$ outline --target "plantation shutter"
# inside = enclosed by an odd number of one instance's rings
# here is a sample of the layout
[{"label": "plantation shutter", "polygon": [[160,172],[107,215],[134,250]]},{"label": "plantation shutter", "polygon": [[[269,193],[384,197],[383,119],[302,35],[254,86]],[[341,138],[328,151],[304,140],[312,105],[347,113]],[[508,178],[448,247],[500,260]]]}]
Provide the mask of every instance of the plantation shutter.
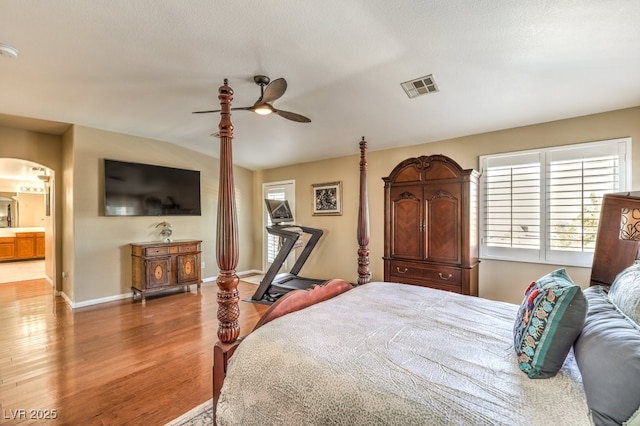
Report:
[{"label": "plantation shutter", "polygon": [[549,151],[548,182],[547,197],[549,234],[548,239],[549,259],[562,261],[571,257],[568,252],[594,252],[603,194],[620,191],[620,156],[616,149],[610,145],[602,144],[583,149],[577,148],[569,148]]},{"label": "plantation shutter", "polygon": [[481,230],[481,256],[487,258],[561,264],[559,265],[591,266],[600,213],[602,198],[605,193],[625,191],[630,181],[630,161],[627,155],[631,145],[631,138],[611,140],[535,150],[480,157],[482,173]]},{"label": "plantation shutter", "polygon": [[[269,264],[273,262],[278,253],[279,249],[279,238],[271,234],[267,233],[267,261]],[[269,188],[266,195],[267,199],[281,200],[285,200],[286,196],[285,188]],[[272,224],[270,217],[269,218],[267,214],[267,226],[271,226]]]},{"label": "plantation shutter", "polygon": [[492,254],[499,256],[507,256],[515,250],[523,256],[532,260],[537,259],[541,241],[541,182],[542,174],[540,153],[525,153],[506,156],[488,158],[484,166],[483,175],[484,185],[483,190],[485,199],[483,213],[485,220],[483,244]]}]

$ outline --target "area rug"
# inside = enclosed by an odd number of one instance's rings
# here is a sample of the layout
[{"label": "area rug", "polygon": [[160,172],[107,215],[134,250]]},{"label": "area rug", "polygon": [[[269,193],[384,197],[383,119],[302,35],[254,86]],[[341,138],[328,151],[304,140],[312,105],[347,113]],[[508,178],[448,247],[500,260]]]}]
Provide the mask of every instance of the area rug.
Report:
[{"label": "area rug", "polygon": [[168,423],[164,426],[209,426],[214,424],[213,419],[213,405],[212,398],[204,403],[194,408]]},{"label": "area rug", "polygon": [[257,285],[259,285],[264,277],[264,275],[249,275],[251,276],[240,277],[240,280],[246,282]]}]

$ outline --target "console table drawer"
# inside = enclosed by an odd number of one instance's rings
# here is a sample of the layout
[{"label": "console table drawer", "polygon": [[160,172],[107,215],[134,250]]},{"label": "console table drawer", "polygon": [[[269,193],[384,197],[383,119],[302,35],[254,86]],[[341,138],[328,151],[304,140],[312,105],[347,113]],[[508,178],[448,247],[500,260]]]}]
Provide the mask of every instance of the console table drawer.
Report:
[{"label": "console table drawer", "polygon": [[151,256],[164,255],[169,254],[170,247],[166,246],[164,247],[154,247],[146,248],[145,251],[145,255],[147,256]]},{"label": "console table drawer", "polygon": [[199,244],[193,243],[195,244],[187,244],[179,246],[178,247],[178,251],[181,253],[186,253],[199,252]]}]

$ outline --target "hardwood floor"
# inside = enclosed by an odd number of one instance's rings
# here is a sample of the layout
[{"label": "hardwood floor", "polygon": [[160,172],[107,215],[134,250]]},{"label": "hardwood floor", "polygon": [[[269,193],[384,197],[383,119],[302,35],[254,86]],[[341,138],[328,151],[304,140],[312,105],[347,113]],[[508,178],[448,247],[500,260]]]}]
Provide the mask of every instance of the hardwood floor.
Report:
[{"label": "hardwood floor", "polygon": [[[54,297],[50,286],[44,279],[0,285],[0,424],[113,425],[162,425],[212,397],[212,349],[217,337],[216,301],[217,285],[211,284],[203,285],[201,292],[178,293],[160,297],[149,297],[145,305],[126,300],[71,310],[60,297]],[[240,301],[241,314],[240,318],[241,334],[248,333],[268,306]],[[242,299],[252,294],[257,286],[241,282],[238,288]],[[33,417],[53,416],[55,412],[56,419],[38,419]]]}]

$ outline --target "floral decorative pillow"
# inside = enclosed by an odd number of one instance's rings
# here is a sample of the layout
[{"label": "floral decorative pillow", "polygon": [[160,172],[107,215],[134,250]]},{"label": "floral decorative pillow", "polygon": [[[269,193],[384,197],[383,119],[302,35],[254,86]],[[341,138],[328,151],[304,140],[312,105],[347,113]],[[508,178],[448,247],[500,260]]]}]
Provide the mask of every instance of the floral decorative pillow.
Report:
[{"label": "floral decorative pillow", "polygon": [[514,346],[518,359],[520,369],[533,379],[554,377],[560,369],[574,342],[582,330],[587,310],[587,303],[581,288],[572,281],[564,268],[554,271],[533,282],[527,287],[523,301],[519,309],[514,326]]}]

